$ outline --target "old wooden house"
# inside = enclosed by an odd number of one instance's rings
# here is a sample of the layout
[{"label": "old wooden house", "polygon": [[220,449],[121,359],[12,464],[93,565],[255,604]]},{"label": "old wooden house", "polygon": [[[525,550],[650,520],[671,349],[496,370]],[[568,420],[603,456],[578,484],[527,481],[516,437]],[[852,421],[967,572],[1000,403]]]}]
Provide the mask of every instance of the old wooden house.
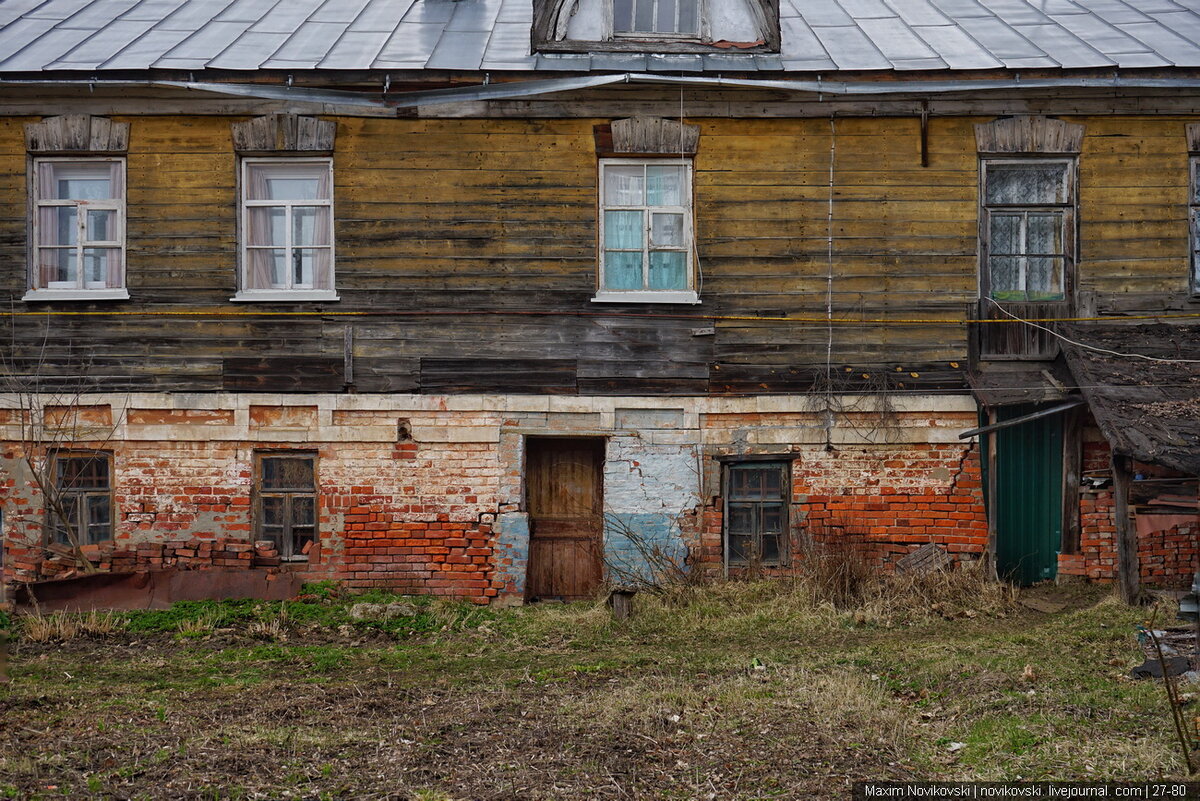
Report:
[{"label": "old wooden house", "polygon": [[0,6],[0,293],[3,573],[6,584],[76,575],[85,559],[104,571],[223,571],[497,601],[594,595],[606,577],[618,582],[677,567],[714,576],[794,568],[814,544],[843,542],[888,571],[914,556],[988,561],[1021,583],[1074,575],[1138,586],[1187,584],[1197,566],[1200,360],[1196,217],[1200,204],[1200,1],[1180,0],[8,0]]}]

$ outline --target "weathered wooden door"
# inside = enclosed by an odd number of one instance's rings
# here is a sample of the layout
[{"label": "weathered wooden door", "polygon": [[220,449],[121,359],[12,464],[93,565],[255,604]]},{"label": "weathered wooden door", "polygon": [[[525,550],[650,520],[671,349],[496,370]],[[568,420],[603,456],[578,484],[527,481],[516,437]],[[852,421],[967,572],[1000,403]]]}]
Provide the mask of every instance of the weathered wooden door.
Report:
[{"label": "weathered wooden door", "polygon": [[604,440],[595,438],[530,438],[527,442],[526,468],[527,506],[530,517],[530,550],[525,595],[529,600],[558,598],[565,601],[592,598],[599,591],[602,575],[602,475]]}]

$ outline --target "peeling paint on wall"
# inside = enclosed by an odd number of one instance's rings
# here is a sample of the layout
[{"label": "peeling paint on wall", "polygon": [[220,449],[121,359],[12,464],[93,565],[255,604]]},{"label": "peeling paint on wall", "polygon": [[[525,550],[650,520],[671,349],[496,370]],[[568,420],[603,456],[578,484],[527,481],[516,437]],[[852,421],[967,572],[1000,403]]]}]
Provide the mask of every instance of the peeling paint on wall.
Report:
[{"label": "peeling paint on wall", "polygon": [[530,531],[528,514],[524,512],[511,512],[498,515],[496,519],[495,562],[495,579],[504,582],[501,595],[524,597],[528,562]]},{"label": "peeling paint on wall", "polygon": [[697,447],[693,444],[654,444],[637,437],[614,437],[609,441],[604,470],[604,550],[606,566],[613,581],[655,579],[654,573],[671,564],[684,569],[688,549],[681,526],[682,519],[696,509],[701,500],[701,473]]}]

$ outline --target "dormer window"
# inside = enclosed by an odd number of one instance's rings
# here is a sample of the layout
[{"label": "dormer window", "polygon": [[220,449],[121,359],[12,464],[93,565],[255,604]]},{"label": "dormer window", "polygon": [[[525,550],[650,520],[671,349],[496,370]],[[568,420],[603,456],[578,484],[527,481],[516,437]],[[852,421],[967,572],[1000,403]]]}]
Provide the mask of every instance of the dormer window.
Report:
[{"label": "dormer window", "polygon": [[700,38],[700,0],[612,0],[614,36],[668,36],[678,38]]},{"label": "dormer window", "polygon": [[[605,52],[665,54],[691,54],[722,53],[725,61],[737,53],[747,57],[764,53],[778,53],[780,46],[779,0],[533,0],[532,44],[534,52],[539,54]],[[748,61],[747,68],[758,69]]]}]

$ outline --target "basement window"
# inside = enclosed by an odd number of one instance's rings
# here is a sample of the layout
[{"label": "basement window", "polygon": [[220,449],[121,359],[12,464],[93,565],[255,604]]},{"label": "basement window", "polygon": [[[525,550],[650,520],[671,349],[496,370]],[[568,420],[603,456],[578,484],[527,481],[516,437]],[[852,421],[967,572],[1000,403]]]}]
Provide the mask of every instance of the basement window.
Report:
[{"label": "basement window", "polygon": [[727,563],[731,565],[779,565],[786,561],[790,490],[789,463],[756,461],[726,464],[726,479],[725,550]]},{"label": "basement window", "polygon": [[271,540],[274,544],[284,560],[306,560],[317,538],[317,513],[316,458],[314,453],[290,452],[265,452],[256,454],[255,487],[255,525],[256,539]]},{"label": "basement window", "polygon": [[53,542],[73,547],[97,543],[113,539],[113,494],[111,478],[111,454],[103,452],[58,454],[53,455],[53,494],[46,499],[48,527]]}]

